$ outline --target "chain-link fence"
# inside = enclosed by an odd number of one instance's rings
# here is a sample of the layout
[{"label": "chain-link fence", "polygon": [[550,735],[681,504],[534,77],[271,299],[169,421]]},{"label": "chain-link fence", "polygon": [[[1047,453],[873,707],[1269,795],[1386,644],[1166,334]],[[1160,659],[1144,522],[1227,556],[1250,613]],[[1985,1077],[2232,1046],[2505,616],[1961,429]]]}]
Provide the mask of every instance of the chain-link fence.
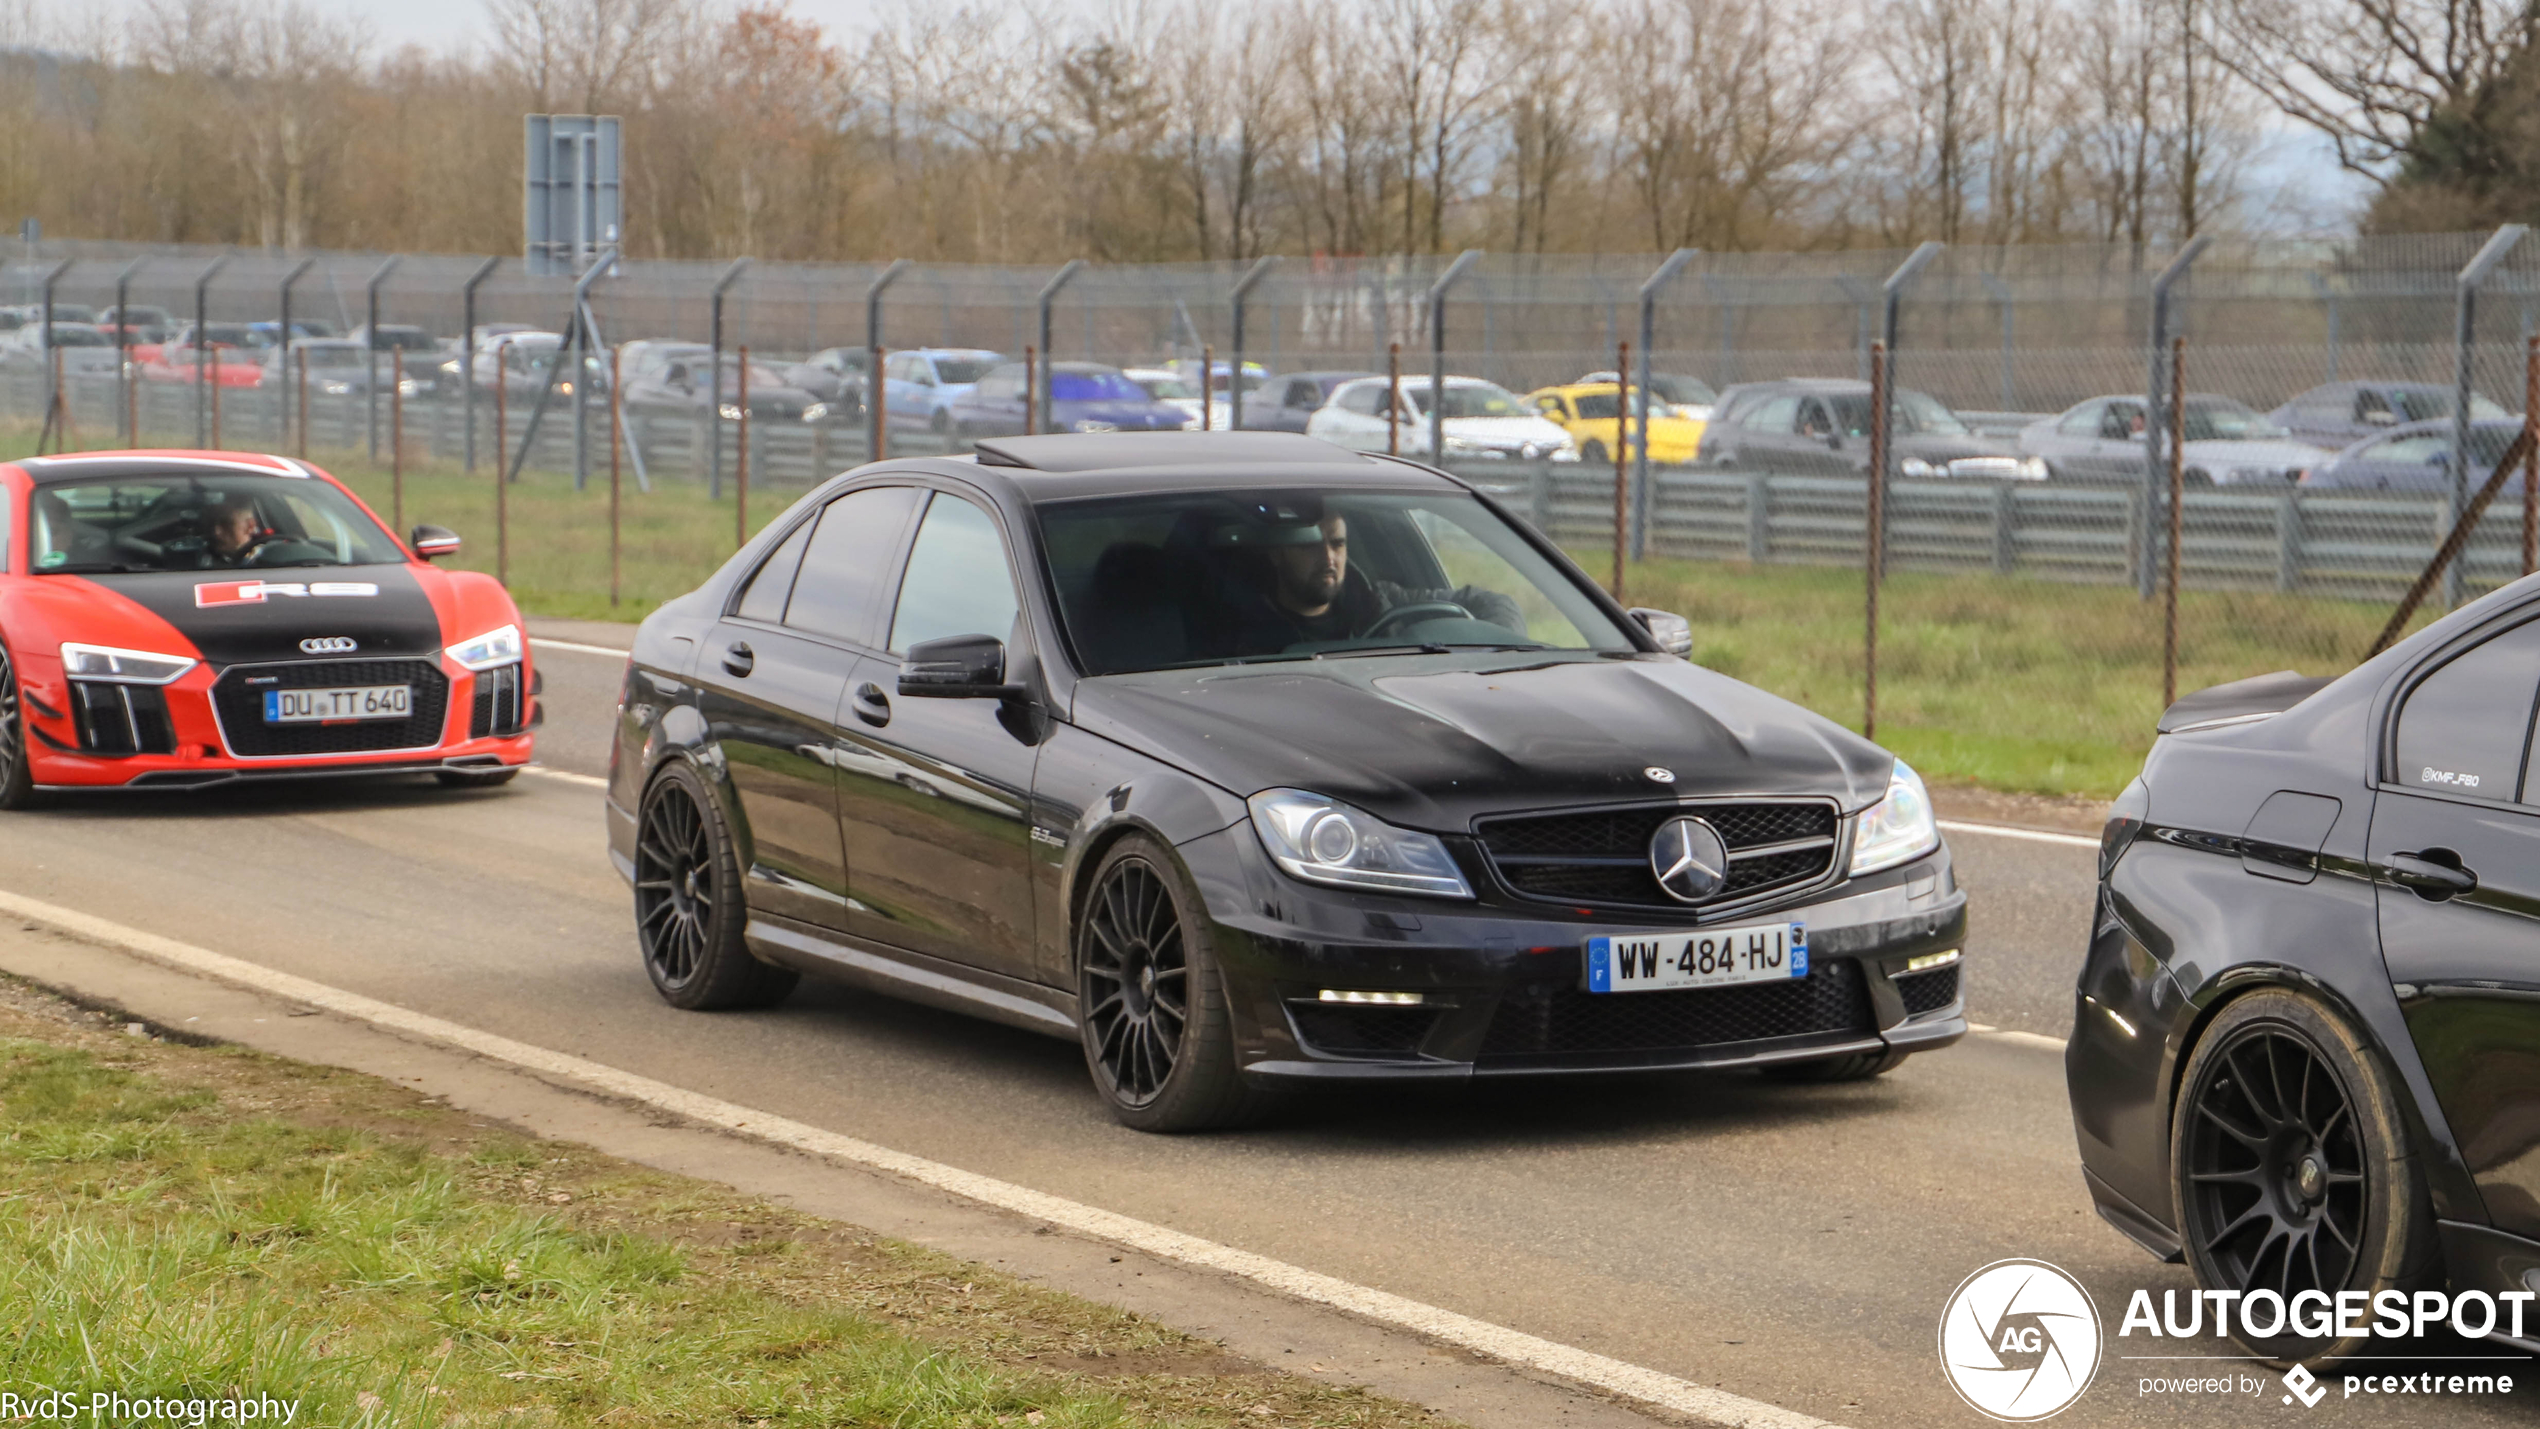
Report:
[{"label": "chain-link fence", "polygon": [[[1190,404],[1224,422],[1223,373],[1382,373],[1397,343],[1405,373],[1475,375],[1521,395],[1631,363],[1723,392],[1694,462],[1615,471],[1590,421],[1571,424],[1592,459],[1457,462],[1607,577],[1622,511],[1627,598],[1692,614],[1700,659],[1858,725],[1863,714],[1869,442],[1856,421],[1876,342],[1890,339],[1900,430],[1886,468],[1878,735],[1947,774],[2040,789],[2111,790],[2139,756],[2163,696],[2169,421],[2183,415],[2178,689],[2288,666],[2328,674],[2357,660],[2520,423],[2527,339],[2540,327],[2540,244],[2506,234],[2213,242],[2177,271],[2161,333],[2185,339],[2185,399],[2171,408],[2156,385],[2155,279],[2181,255],[2115,245],[1938,251],[1766,255],[1606,256],[1350,259],[1033,270],[952,265],[616,263],[587,284],[525,276],[516,260],[361,254],[279,255],[57,243],[0,267],[0,296],[27,324],[0,337],[0,413],[72,447],[165,444],[311,452],[384,501],[477,522],[470,559],[503,571],[534,605],[628,614],[685,587],[796,491],[874,451],[871,347],[886,349],[881,449],[895,455],[958,449],[967,408],[947,395],[996,360],[1165,367],[1195,384],[1203,352],[1219,364],[1219,401]],[[2437,607],[2523,574],[2522,489],[2514,483],[2477,526]],[[1245,390],[1244,427],[1300,425],[1275,380]],[[286,312],[311,361],[271,359]],[[49,285],[57,345],[39,333]]]}]

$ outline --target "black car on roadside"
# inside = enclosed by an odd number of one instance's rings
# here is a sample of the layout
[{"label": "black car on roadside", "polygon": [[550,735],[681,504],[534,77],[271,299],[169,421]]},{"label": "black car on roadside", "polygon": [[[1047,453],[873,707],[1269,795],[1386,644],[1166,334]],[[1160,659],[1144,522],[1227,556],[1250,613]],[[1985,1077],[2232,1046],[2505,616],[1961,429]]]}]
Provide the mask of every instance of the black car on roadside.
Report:
[{"label": "black car on roadside", "polygon": [[1965,905],[1920,780],[1886,751],[1809,712],[1685,661],[1691,631],[1680,617],[1619,607],[1541,535],[1450,474],[1282,433],[988,438],[972,460],[910,458],[864,466],[815,489],[696,591],[665,604],[638,631],[613,749],[605,816],[649,975],[664,998],[688,1009],[769,1004],[807,972],[1081,1042],[1097,1088],[1128,1125],[1169,1131],[1240,1121],[1282,1086],[1758,1066],[1809,1080],[1868,1078],[1965,1034],[1959,979]]},{"label": "black car on roadside", "polygon": [[[1703,431],[1696,459],[1700,466],[1787,475],[1861,476],[1868,470],[1872,412],[1869,383],[1849,379],[1793,379],[1735,385],[1720,394]],[[1903,477],[1993,480],[2044,480],[2046,464],[2022,455],[2011,443],[1977,434],[1940,400],[1910,388],[1896,393],[1891,430],[1895,472]]]},{"label": "black car on roadside", "polygon": [[2185,1261],[2203,1290],[2271,1294],[2291,1312],[2271,1338],[2235,1325],[2244,1346],[2279,1361],[2355,1353],[2362,1341],[2309,1311],[2344,1294],[2540,1291],[2540,774],[2530,763],[2535,704],[2540,702],[2540,579],[2524,579],[2469,604],[2334,681],[2273,674],[2189,695],[2167,711],[2143,773],[2116,802],[2102,843],[2100,885],[2065,1064],[2086,1182],[2101,1216],[2160,1259]]},{"label": "black car on roadside", "polygon": [[1346,383],[1380,374],[1356,369],[1284,373],[1270,378],[1246,392],[1239,425],[1244,430],[1303,433],[1310,418],[1327,403],[1333,391]]}]

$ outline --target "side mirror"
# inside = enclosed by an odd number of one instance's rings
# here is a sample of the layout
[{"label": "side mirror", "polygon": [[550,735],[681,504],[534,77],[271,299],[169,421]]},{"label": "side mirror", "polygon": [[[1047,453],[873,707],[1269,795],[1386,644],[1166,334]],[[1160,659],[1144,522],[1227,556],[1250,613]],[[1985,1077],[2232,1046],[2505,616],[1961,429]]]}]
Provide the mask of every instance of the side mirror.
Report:
[{"label": "side mirror", "polygon": [[423,559],[434,560],[457,553],[462,547],[461,538],[454,532],[436,525],[420,524],[412,529],[409,539],[410,546]]},{"label": "side mirror", "polygon": [[972,633],[913,644],[905,653],[897,683],[898,692],[905,697],[966,698],[1015,698],[1027,693],[1023,686],[1005,683],[1006,651],[1002,640],[988,635]]},{"label": "side mirror", "polygon": [[1666,653],[1685,657],[1692,650],[1693,636],[1689,620],[1684,616],[1651,608],[1635,607],[1628,610],[1628,614],[1648,631]]}]

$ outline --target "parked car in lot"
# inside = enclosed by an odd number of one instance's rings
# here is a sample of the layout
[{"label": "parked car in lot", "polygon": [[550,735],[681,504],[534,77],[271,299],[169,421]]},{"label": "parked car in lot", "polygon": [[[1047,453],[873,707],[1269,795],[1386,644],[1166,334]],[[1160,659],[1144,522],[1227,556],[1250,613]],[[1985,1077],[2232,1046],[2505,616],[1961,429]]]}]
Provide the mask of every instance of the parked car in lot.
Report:
[{"label": "parked car in lot", "polygon": [[[1152,398],[1119,369],[1101,364],[1063,361],[1051,364],[1045,376],[1048,410],[1039,417],[1044,431],[1091,433],[1174,431],[1197,427],[1197,419],[1175,406]],[[961,438],[1018,435],[1025,431],[1026,395],[1023,363],[1007,363],[990,370],[949,407],[949,433]]]},{"label": "parked car in lot", "polygon": [[[1663,409],[1675,416],[1698,422],[1708,420],[1717,401],[1717,393],[1710,385],[1697,378],[1682,374],[1652,373],[1648,382],[1657,406],[1653,406],[1653,415]],[[1619,379],[1611,369],[1586,373],[1574,379],[1574,384],[1614,383]]]},{"label": "parked car in lot", "polygon": [[[1570,434],[1541,415],[1532,405],[1483,378],[1449,376],[1441,406],[1441,427],[1446,460],[1528,460],[1577,461],[1580,453]],[[1388,379],[1365,378],[1339,387],[1307,424],[1307,434],[1351,450],[1382,453],[1393,439],[1402,454],[1425,454],[1429,444],[1429,377],[1401,378],[1402,411],[1393,422],[1387,418]]]},{"label": "parked car in lot", "polygon": [[[117,374],[122,358],[111,335],[93,325],[56,321],[51,327],[51,351],[60,354],[60,365],[66,381],[73,377],[111,377]],[[40,324],[31,324],[0,335],[0,370],[16,373],[46,373],[54,365],[44,344],[47,329]]]},{"label": "parked car in lot", "polygon": [[375,330],[366,325],[355,327],[346,337],[381,351],[402,350],[408,353],[410,364],[417,355],[439,352],[444,344],[420,326],[381,323]]},{"label": "parked car in lot", "polygon": [[[329,397],[363,394],[377,387],[384,395],[396,379],[393,364],[386,353],[377,353],[350,339],[301,339],[264,355],[256,385],[296,390],[305,364],[309,393]],[[408,399],[429,395],[435,388],[437,374],[409,366],[402,391]]]},{"label": "parked car in lot", "polygon": [[1322,408],[1336,389],[1349,382],[1378,375],[1360,369],[1285,373],[1266,380],[1259,389],[1246,392],[1241,419],[1241,429],[1304,433],[1314,413]]},{"label": "parked car in lot", "polygon": [[176,327],[177,321],[167,308],[156,306],[135,304],[120,308],[109,306],[101,310],[97,319],[97,326],[112,336],[118,326],[127,326],[132,330],[127,340],[130,344],[155,343],[164,340]]},{"label": "parked car in lot", "polygon": [[782,366],[780,374],[788,385],[799,387],[827,403],[843,418],[862,420],[867,391],[869,354],[864,347],[837,347],[818,352],[803,361]]},{"label": "parked car in lot", "polygon": [[[2452,421],[2447,417],[2441,420],[2413,423],[2361,440],[2314,466],[2300,481],[2305,489],[2379,490],[2441,492],[2452,491],[2451,461]],[[2518,417],[2474,421],[2468,442],[2470,483],[2473,489],[2492,472],[2524,425]],[[2521,475],[2509,476],[2503,490],[2520,493]]]},{"label": "parked car in lot", "polygon": [[[2452,417],[2456,390],[2443,384],[2369,381],[2341,381],[2321,385],[2295,397],[2267,414],[2272,423],[2287,430],[2294,439],[2333,451],[2406,424]],[[2485,396],[2472,392],[2471,407],[2472,420],[2503,418],[2509,414]]]},{"label": "parked car in lot", "polygon": [[971,391],[985,373],[1006,361],[1000,353],[980,349],[916,348],[892,352],[885,355],[883,372],[888,422],[894,427],[921,426],[941,434],[953,430],[953,406]]},{"label": "parked car in lot", "polygon": [[208,346],[197,347],[192,328],[153,348],[132,350],[138,373],[144,380],[191,385],[208,378],[215,385],[225,387],[256,386],[262,381],[264,349],[250,341],[230,342],[222,340],[225,333],[245,338],[244,325],[212,325],[205,329],[211,340]]},{"label": "parked car in lot", "polygon": [[[695,417],[719,415],[722,420],[737,421],[742,417],[740,388],[744,369],[736,353],[726,351],[719,369],[712,366],[711,351],[701,348],[694,357],[674,356],[639,379],[627,377],[622,403],[628,411]],[[808,391],[785,383],[775,368],[753,361],[747,366],[749,413],[753,421],[824,423],[834,420],[831,407]],[[524,354],[524,360],[538,361],[534,355]]]},{"label": "parked car in lot", "polygon": [[[2527,760],[2540,682],[2540,579],[2526,578],[2479,598],[2335,680],[2277,673],[2192,694],[2168,709],[2142,773],[2114,803],[2101,844],[2098,893],[2064,1063],[2086,1181],[2101,1216],[2157,1257],[2183,1261],[2202,1292],[2270,1293],[2283,1306],[2365,1304],[2391,1292],[2528,1293],[2540,1255],[2540,1160],[2529,1153],[2540,1110],[2540,1000],[2533,999],[2531,910],[2540,905],[2540,776]],[[2352,1332],[2358,1319],[2294,1311],[2259,1335],[2235,1317],[2234,1338],[2275,1362],[2392,1351]]]},{"label": "parked car in lot", "polygon": [[437,775],[444,784],[483,786],[507,782],[533,755],[540,683],[518,609],[492,576],[431,565],[461,548],[458,537],[438,526],[416,526],[404,542],[326,472],[288,458],[227,452],[86,452],[0,464],[0,525],[12,546],[0,570],[0,808],[18,809],[71,789],[198,789],[248,780],[355,774]]},{"label": "parked car in lot", "polygon": [[[1865,475],[1868,469],[1872,407],[1868,383],[1844,379],[1788,379],[1731,386],[1722,393],[1701,436],[1699,460],[1702,465],[1754,472],[1802,475]],[[1989,480],[2039,480],[2049,474],[2044,463],[2026,459],[2008,443],[1974,433],[1943,402],[1908,388],[1897,393],[1891,427],[1895,472],[1902,477]]]},{"label": "parked car in lot", "polygon": [[[2191,485],[2278,485],[2298,481],[2329,455],[2321,448],[2294,440],[2286,430],[2229,397],[2192,393],[2184,399],[2183,478]],[[2043,461],[2052,477],[2067,480],[2140,482],[2146,473],[2145,400],[2138,396],[2105,396],[2080,403],[2060,414],[2031,424],[2020,434],[2020,450]]]},{"label": "parked car in lot", "polygon": [[667,602],[636,631],[604,806],[612,859],[633,887],[632,926],[656,991],[681,1009],[767,1006],[809,973],[1075,1041],[1114,1116],[1140,1130],[1175,1131],[1242,1121],[1282,1087],[1736,1066],[1817,1082],[1871,1078],[1966,1033],[1960,977],[1965,905],[1921,781],[1892,755],[1832,722],[1681,658],[1692,632],[1680,616],[1619,607],[1551,542],[1452,476],[1283,433],[991,437],[973,460],[901,458],[832,478],[771,524],[700,589]]},{"label": "parked car in lot", "polygon": [[[1546,419],[1563,428],[1578,445],[1582,460],[1594,464],[1610,462],[1617,445],[1636,452],[1640,440],[1638,412],[1631,413],[1632,427],[1628,442],[1618,439],[1620,400],[1615,382],[1578,382],[1536,390],[1526,398]],[[1698,451],[1704,423],[1677,415],[1675,405],[1656,400],[1654,392],[1647,424],[1651,462],[1672,465],[1691,464]]]},{"label": "parked car in lot", "polygon": [[1228,402],[1222,397],[1204,403],[1195,381],[1168,367],[1131,367],[1123,370],[1123,374],[1155,400],[1182,411],[1194,426],[1201,425],[1204,408],[1207,414],[1206,427],[1213,430],[1225,430],[1229,427],[1230,413]]}]

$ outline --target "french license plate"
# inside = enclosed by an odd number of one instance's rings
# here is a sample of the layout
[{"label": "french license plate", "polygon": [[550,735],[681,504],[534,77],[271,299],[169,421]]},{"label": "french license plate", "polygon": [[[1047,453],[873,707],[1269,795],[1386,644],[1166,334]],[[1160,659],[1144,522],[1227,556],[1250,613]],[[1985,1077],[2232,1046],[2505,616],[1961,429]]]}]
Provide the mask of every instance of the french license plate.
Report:
[{"label": "french license plate", "polygon": [[1807,977],[1809,969],[1805,925],[1797,921],[1763,925],[1655,935],[1590,937],[1586,951],[1587,990],[1592,993],[1615,993],[1727,986]]},{"label": "french license plate", "polygon": [[342,721],[407,719],[412,715],[412,687],[408,685],[309,689],[269,689],[264,692],[264,721],[269,724],[319,723]]}]

